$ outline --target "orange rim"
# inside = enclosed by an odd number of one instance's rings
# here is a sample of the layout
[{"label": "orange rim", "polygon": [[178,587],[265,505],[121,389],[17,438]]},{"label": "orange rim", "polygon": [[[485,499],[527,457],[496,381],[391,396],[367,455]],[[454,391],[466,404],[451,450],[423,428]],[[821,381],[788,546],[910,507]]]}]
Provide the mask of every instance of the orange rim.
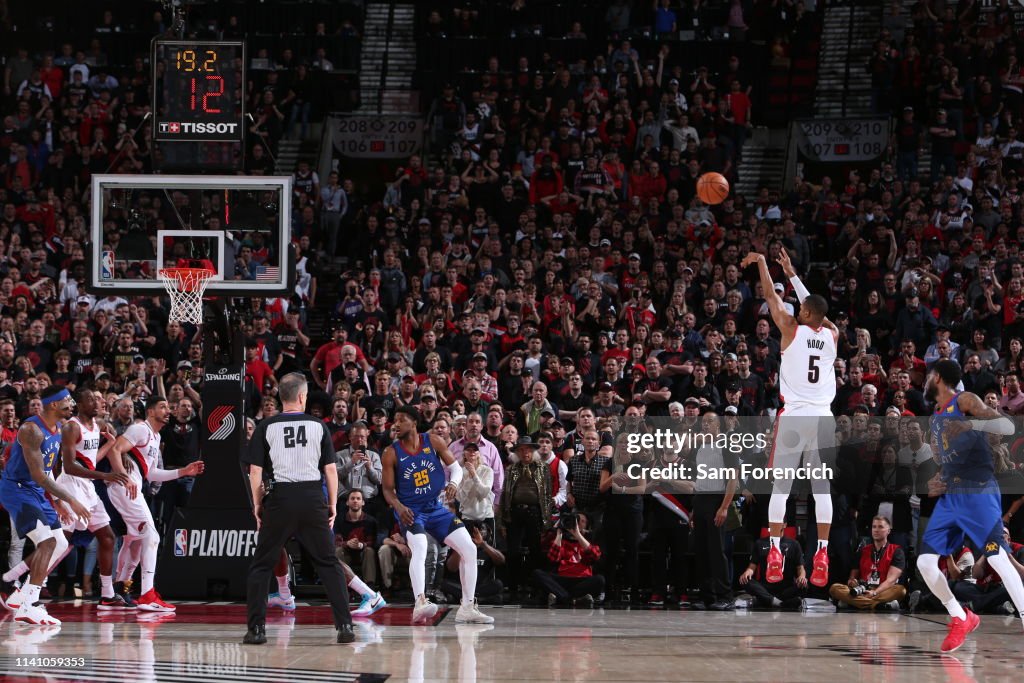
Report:
[{"label": "orange rim", "polygon": [[177,290],[185,292],[192,292],[197,290],[215,275],[215,271],[205,268],[169,268],[161,269],[158,274],[161,279],[175,283]]}]

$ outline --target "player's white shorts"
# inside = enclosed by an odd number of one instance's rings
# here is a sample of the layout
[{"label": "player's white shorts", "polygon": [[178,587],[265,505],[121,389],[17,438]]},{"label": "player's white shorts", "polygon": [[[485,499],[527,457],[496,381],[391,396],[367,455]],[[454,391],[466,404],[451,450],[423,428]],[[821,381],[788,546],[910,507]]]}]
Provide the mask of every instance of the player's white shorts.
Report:
[{"label": "player's white shorts", "polygon": [[147,504],[142,492],[143,484],[137,470],[133,470],[130,476],[138,489],[138,493],[134,499],[129,497],[127,489],[119,484],[109,484],[107,489],[109,498],[111,503],[121,516],[126,526],[126,535],[130,537],[144,537],[150,532],[156,532],[151,510]]},{"label": "player's white shorts", "polygon": [[835,417],[829,406],[821,406],[806,404],[786,405],[776,418],[772,450],[768,460],[768,467],[797,468],[802,463],[806,466],[813,466],[823,463],[832,465],[835,461]]},{"label": "player's white shorts", "polygon": [[94,487],[93,480],[72,476],[62,472],[56,479],[57,484],[66,490],[90,512],[90,518],[87,523],[76,517],[71,523],[62,523],[63,530],[71,532],[87,530],[94,531],[110,524],[110,518]]}]

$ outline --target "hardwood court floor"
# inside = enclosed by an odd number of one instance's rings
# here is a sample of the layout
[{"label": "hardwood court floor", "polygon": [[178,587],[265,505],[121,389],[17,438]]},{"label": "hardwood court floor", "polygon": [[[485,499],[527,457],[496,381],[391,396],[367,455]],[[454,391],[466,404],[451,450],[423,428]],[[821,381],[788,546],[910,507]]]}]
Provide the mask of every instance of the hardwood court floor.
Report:
[{"label": "hardwood court floor", "polygon": [[3,681],[203,682],[422,681],[496,682],[591,681],[780,681],[837,683],[841,681],[1024,681],[1024,632],[1017,618],[982,616],[982,625],[956,654],[941,657],[937,651],[945,632],[945,617],[935,615],[783,613],[749,612],[718,613],[681,611],[483,608],[496,619],[494,626],[456,625],[452,610],[431,626],[409,626],[409,607],[391,607],[357,624],[357,642],[337,646],[327,607],[301,604],[293,617],[272,609],[268,619],[268,644],[243,647],[244,606],[230,603],[179,603],[178,615],[100,615],[92,605],[65,603],[50,606],[51,613],[65,621],[61,627],[45,628],[14,625],[8,612],[0,621],[0,675]]}]

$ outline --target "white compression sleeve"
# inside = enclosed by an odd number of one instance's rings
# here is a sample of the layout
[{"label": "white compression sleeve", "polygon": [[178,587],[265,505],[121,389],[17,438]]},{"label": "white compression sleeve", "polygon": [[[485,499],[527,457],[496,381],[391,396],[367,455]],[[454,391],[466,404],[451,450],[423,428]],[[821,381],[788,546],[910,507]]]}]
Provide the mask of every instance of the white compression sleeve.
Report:
[{"label": "white compression sleeve", "polygon": [[446,468],[449,475],[449,483],[454,485],[457,487],[461,482],[463,478],[463,468],[458,462],[454,462]]},{"label": "white compression sleeve", "polygon": [[810,293],[802,282],[798,275],[790,278],[790,282],[794,289],[800,303],[803,303],[806,298],[811,295]]},{"label": "white compression sleeve", "polygon": [[152,482],[162,482],[179,479],[180,477],[178,469],[166,470],[154,467],[149,469],[147,475],[147,479]]},{"label": "white compression sleeve", "polygon": [[972,428],[978,431],[1005,436],[1009,436],[1015,434],[1015,428],[1013,423],[1008,417],[1002,417],[991,419],[970,419]]}]

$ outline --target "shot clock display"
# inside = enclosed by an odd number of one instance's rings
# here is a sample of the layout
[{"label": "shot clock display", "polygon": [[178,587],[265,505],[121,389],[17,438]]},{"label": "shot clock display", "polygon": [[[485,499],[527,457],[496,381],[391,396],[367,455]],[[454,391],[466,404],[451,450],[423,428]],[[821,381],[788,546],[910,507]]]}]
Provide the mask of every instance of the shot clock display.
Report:
[{"label": "shot clock display", "polygon": [[159,85],[154,91],[154,138],[159,142],[236,142],[242,140],[244,128],[244,100],[242,96],[245,63],[244,44],[238,41],[205,41],[155,40],[153,48],[154,82]]}]

